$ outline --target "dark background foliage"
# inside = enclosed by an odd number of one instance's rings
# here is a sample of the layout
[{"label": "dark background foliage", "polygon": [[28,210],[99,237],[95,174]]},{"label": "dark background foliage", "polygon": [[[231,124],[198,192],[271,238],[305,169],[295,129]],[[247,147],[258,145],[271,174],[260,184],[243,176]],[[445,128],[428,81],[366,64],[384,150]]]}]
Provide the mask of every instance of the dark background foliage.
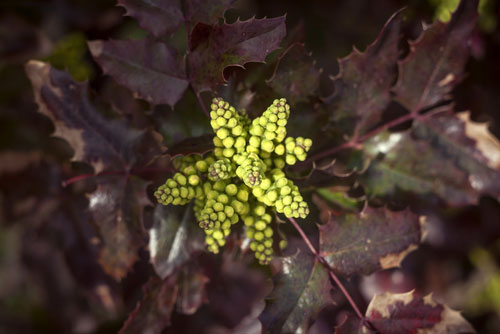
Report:
[{"label": "dark background foliage", "polygon": [[[112,166],[116,171],[137,169],[163,148],[159,140],[145,130],[128,132],[129,127],[158,130],[167,145],[192,136],[210,133],[208,122],[194,93],[188,90],[176,105],[170,98],[155,107],[145,98],[134,100],[132,92],[119,83],[104,75],[89,51],[86,41],[130,39],[139,40],[149,35],[112,0],[4,0],[0,2],[0,333],[116,333],[124,326],[123,333],[138,333],[146,328],[154,332],[175,333],[252,333],[261,325],[257,319],[274,284],[273,296],[293,299],[286,287],[295,286],[289,277],[274,276],[273,284],[268,280],[279,268],[257,266],[249,255],[240,253],[237,240],[230,240],[223,256],[216,257],[199,252],[203,247],[198,234],[186,225],[188,211],[149,207],[152,188],[163,180],[165,167],[161,161],[149,170],[141,169],[141,178],[84,179],[66,186],[64,180]],[[382,270],[368,276],[354,276],[344,281],[359,306],[364,310],[375,293],[416,291],[420,296],[433,292],[436,299],[461,311],[479,333],[498,333],[500,326],[500,204],[493,196],[498,187],[479,197],[477,193],[442,190],[437,196],[369,187],[373,181],[384,178],[383,165],[400,163],[380,159],[359,181],[361,186],[385,196],[371,196],[373,208],[364,208],[374,217],[389,217],[394,226],[385,226],[376,219],[370,223],[377,228],[370,238],[401,230],[402,220],[411,245],[418,223],[407,211],[385,212],[409,206],[413,212],[427,215],[427,241],[404,259],[401,268]],[[258,62],[247,64],[246,69],[232,67],[224,71],[229,85],[218,92],[229,97],[242,76],[252,81],[257,95],[252,106],[264,106],[276,96],[267,96],[263,79],[278,78],[269,82],[274,91],[288,98],[297,107],[291,134],[315,136],[308,109],[318,101],[300,93],[315,91],[316,96],[325,96],[344,83],[327,78],[339,74],[338,59],[351,53],[353,44],[362,51],[375,40],[390,15],[405,6],[401,28],[406,38],[416,39],[422,31],[421,21],[432,22],[445,1],[390,0],[288,1],[242,0],[224,14],[229,23],[242,19],[286,16],[287,35],[284,43],[305,42],[287,50],[289,64],[297,64],[295,82],[279,80],[288,75]],[[96,114],[108,118],[122,117],[112,127],[121,148],[117,155],[102,153],[110,160],[97,162],[92,157],[81,155],[76,163],[69,160],[77,150],[62,139],[51,137],[55,123],[38,111],[32,86],[23,66],[30,59],[39,59],[70,73],[79,83],[88,80]],[[451,91],[456,111],[469,110],[471,120],[490,123],[490,132],[500,137],[500,23],[495,24],[500,12],[500,2],[490,0],[472,34],[471,55],[465,66],[465,78]],[[301,310],[297,305],[278,305],[259,319],[268,329],[310,325],[310,333],[332,333],[351,310],[338,289],[326,289],[324,268],[302,247],[293,228],[279,227],[301,251],[283,255],[307,267],[291,268],[299,278],[310,273],[308,296],[327,308]],[[316,217],[347,212],[338,220],[347,221],[356,217],[360,202],[348,200],[338,195],[353,183],[341,177],[334,188],[324,188],[309,199],[320,209],[312,209]],[[107,218],[86,209],[97,195],[110,197],[112,204],[105,209],[125,218],[125,223],[100,230],[97,225]],[[349,233],[364,234],[364,222],[358,219],[355,231],[322,227],[323,246],[331,251],[349,240]],[[419,163],[426,158],[436,162],[437,169],[447,165],[435,155],[411,142],[400,150],[417,152],[401,167],[419,171]],[[360,254],[357,262],[333,268],[342,275],[384,268]],[[405,114],[405,100],[391,103],[379,117],[384,121]],[[84,85],[75,83],[76,91],[70,89],[64,76],[57,78],[60,87],[86,101]],[[352,131],[367,131],[370,123],[353,128],[340,109],[338,121],[349,136]],[[175,241],[185,244],[185,253],[171,261],[168,257]],[[305,186],[323,185],[325,169],[312,174]],[[180,51],[186,47],[181,32],[172,36],[172,46]],[[194,81],[200,92],[211,89],[202,75]],[[304,317],[305,324],[289,324],[300,316],[320,312],[314,321]],[[134,231],[134,240],[118,238],[123,229]],[[353,154],[344,169],[364,163]],[[432,137],[423,123],[414,136]],[[316,67],[301,63],[310,50]],[[145,245],[154,241],[159,253],[150,255]],[[268,56],[268,64],[282,56],[283,49]],[[92,120],[94,127],[110,127],[98,117]],[[127,219],[138,216],[144,226],[128,224]],[[303,224],[315,241],[319,242],[317,231]],[[102,244],[118,246],[103,256]],[[321,83],[310,83],[322,68]],[[365,190],[353,189],[350,195],[359,198]],[[273,312],[290,315],[289,319],[276,319]],[[192,150],[185,142],[175,153]],[[399,40],[400,48],[408,54],[409,45]],[[405,122],[393,130],[405,130],[411,126]],[[326,253],[325,259],[335,265],[334,255]],[[83,108],[80,115],[86,123],[87,110]],[[68,109],[74,100],[60,102]],[[205,102],[210,101],[208,92],[201,95]],[[98,142],[88,144],[105,150]],[[135,147],[148,147],[135,154]],[[334,127],[328,131],[340,138]],[[385,78],[390,86],[396,78]],[[189,67],[202,66],[193,60]],[[244,102],[246,97],[231,97]]]}]

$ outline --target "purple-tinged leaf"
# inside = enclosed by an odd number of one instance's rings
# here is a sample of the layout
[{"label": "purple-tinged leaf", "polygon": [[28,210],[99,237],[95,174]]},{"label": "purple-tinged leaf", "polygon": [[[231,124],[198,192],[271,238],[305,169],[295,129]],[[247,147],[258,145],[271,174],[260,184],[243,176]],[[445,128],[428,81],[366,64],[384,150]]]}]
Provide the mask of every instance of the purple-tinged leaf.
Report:
[{"label": "purple-tinged leaf", "polygon": [[141,131],[131,128],[123,121],[114,121],[108,120],[101,115],[89,101],[87,84],[75,82],[66,72],[53,69],[50,65],[37,61],[30,61],[26,66],[26,71],[32,83],[36,101],[39,106],[39,112],[50,118],[54,124],[55,128],[54,136],[60,137],[69,142],[75,152],[72,160],[86,162],[94,167],[95,174],[107,170],[128,172],[133,168],[148,164],[157,155],[164,151],[159,134],[152,132]]},{"label": "purple-tinged leaf", "polygon": [[357,136],[367,131],[379,121],[383,112],[391,101],[390,90],[397,76],[397,62],[399,54],[398,46],[401,22],[401,10],[390,18],[375,41],[362,53],[356,49],[348,56],[339,60],[339,74],[333,78],[335,90],[333,94],[325,100],[330,103],[329,110],[330,118],[336,127],[340,127],[342,132],[350,136]]},{"label": "purple-tinged leaf", "polygon": [[207,301],[206,297],[205,286],[209,281],[208,277],[204,274],[199,266],[194,263],[191,263],[185,266],[179,276],[178,282],[179,290],[176,308],[178,312],[189,315],[193,314],[201,307],[203,303]]},{"label": "purple-tinged leaf", "polygon": [[469,41],[477,20],[477,0],[462,0],[457,10],[448,24],[437,21],[425,29],[420,38],[410,44],[410,52],[406,58],[399,62],[399,77],[393,91],[396,95],[395,99],[410,111],[415,112],[430,107],[447,99],[455,85],[462,80],[464,68],[469,55]]},{"label": "purple-tinged leaf", "polygon": [[415,122],[412,130],[401,133],[382,133],[364,144],[364,153],[374,159],[371,165],[360,181],[369,197],[392,199],[399,197],[399,191],[425,196],[434,195],[451,205],[458,206],[476,204],[481,195],[489,195],[500,200],[500,142],[487,129],[487,125],[471,122],[468,113],[445,113],[420,121]]},{"label": "purple-tinged leaf", "polygon": [[165,326],[170,323],[171,314],[174,308],[178,293],[178,288],[176,282],[176,276],[172,276],[164,281],[157,277],[151,277],[144,287],[144,294],[141,300],[129,316],[122,328],[120,329],[119,334],[136,334],[141,333],[156,334],[160,334]]},{"label": "purple-tinged leaf", "polygon": [[127,87],[140,97],[153,104],[169,104],[172,108],[183,95],[189,83],[186,76],[184,60],[177,56],[176,52],[166,44],[162,42],[156,42],[149,39],[143,40],[101,41],[92,41],[88,43],[90,51],[105,73],[110,75],[121,84]]},{"label": "purple-tinged leaf", "polygon": [[193,213],[192,206],[183,207],[167,206],[157,205],[154,215],[154,225],[150,230],[149,249],[151,260],[156,272],[161,278],[165,278],[188,261],[193,253],[204,250],[204,239],[202,230],[199,227]]},{"label": "purple-tinged leaf", "polygon": [[205,270],[210,281],[206,286],[208,303],[207,307],[213,319],[217,321],[219,327],[224,327],[228,329],[227,333],[247,333],[245,332],[238,332],[237,328],[253,327],[256,325],[260,328],[260,324],[256,318],[258,317],[256,310],[262,310],[264,302],[264,298],[269,289],[269,285],[264,274],[261,270],[249,267],[249,263],[241,258],[237,261],[226,251],[222,261],[217,261],[212,257],[209,262],[205,263]]},{"label": "purple-tinged leaf", "polygon": [[82,161],[92,165],[96,174],[104,174],[97,178],[97,189],[89,195],[89,209],[103,242],[100,253],[99,261],[106,272],[118,280],[124,277],[137,258],[136,252],[144,243],[145,232],[142,226],[142,208],[150,203],[145,192],[146,182],[129,174],[140,169],[149,163],[166,149],[161,145],[161,136],[154,132],[130,128],[124,121],[106,120],[93,106],[87,97],[87,85],[75,82],[67,73],[53,69],[47,64],[32,60],[26,66],[26,71],[32,82],[36,100],[39,106],[39,111],[51,119],[55,127],[55,135],[67,140],[75,152],[73,160]]},{"label": "purple-tinged leaf", "polygon": [[[460,313],[449,308],[447,305],[436,302],[431,295],[423,297],[417,297],[413,291],[399,294],[386,293],[374,296],[369,305],[365,315],[367,319],[371,324],[376,332],[387,334],[399,334],[403,333],[412,334],[475,334],[476,332],[470,324],[464,319]],[[366,334],[375,332],[363,326],[359,319],[349,318],[336,329],[336,334]]]},{"label": "purple-tinged leaf", "polygon": [[189,57],[191,83],[197,92],[207,91],[226,81],[222,73],[227,66],[242,66],[249,62],[263,62],[268,54],[279,47],[280,43],[286,33],[285,16],[276,18],[266,19],[257,19],[253,18],[246,21],[237,21],[232,24],[223,24],[219,26],[212,26],[200,23],[193,30],[191,37],[191,53]]},{"label": "purple-tinged leaf", "polygon": [[331,217],[328,224],[319,226],[320,232],[320,255],[324,257],[334,271],[344,276],[350,276],[356,274],[363,274],[367,275],[375,271],[399,266],[401,262],[407,254],[417,248],[422,238],[422,234],[419,217],[407,210],[395,212],[384,208],[373,208],[366,206],[360,213],[346,213],[342,215]]},{"label": "purple-tinged leaf", "polygon": [[303,44],[293,44],[280,56],[277,63],[272,77],[266,83],[280,96],[285,96],[292,106],[299,102],[307,101],[308,97],[317,94],[319,88],[321,69],[316,69],[315,62],[310,53],[305,48]]},{"label": "purple-tinged leaf", "polygon": [[263,333],[291,333],[302,332],[306,333],[309,325],[309,320],[315,317],[325,306],[333,303],[331,296],[331,291],[332,287],[330,282],[329,273],[323,265],[319,263],[306,247],[300,247],[294,255],[281,258],[282,264],[282,270],[273,278],[274,288],[270,296],[268,296],[266,307],[260,317],[263,327]]},{"label": "purple-tinged leaf", "polygon": [[184,20],[180,0],[118,0],[119,5],[123,6],[126,10],[126,15],[133,17],[138,21],[140,26],[150,31],[157,37],[170,33],[172,33],[184,23]]},{"label": "purple-tinged leaf", "polygon": [[225,11],[231,7],[236,0],[213,0],[209,1],[203,0],[185,0],[186,10],[186,18],[192,24],[200,23],[213,24],[217,23],[220,18],[223,18]]},{"label": "purple-tinged leaf", "polygon": [[133,17],[138,21],[140,26],[151,32],[157,37],[175,32],[180,27],[184,25],[186,21],[190,23],[192,28],[198,22],[209,24],[216,24],[220,18],[223,18],[225,11],[231,7],[235,0],[212,0],[208,1],[202,0],[185,0],[185,13],[181,4],[181,0],[118,0],[119,4],[127,10],[126,15]]},{"label": "purple-tinged leaf", "polygon": [[108,274],[118,280],[124,277],[138,258],[138,250],[144,245],[145,231],[143,227],[142,212],[144,207],[152,204],[148,199],[146,191],[147,182],[135,177],[131,177],[127,180],[116,176],[99,177],[97,189],[89,195],[89,207],[95,223],[98,228],[103,244],[99,257],[99,263]]}]

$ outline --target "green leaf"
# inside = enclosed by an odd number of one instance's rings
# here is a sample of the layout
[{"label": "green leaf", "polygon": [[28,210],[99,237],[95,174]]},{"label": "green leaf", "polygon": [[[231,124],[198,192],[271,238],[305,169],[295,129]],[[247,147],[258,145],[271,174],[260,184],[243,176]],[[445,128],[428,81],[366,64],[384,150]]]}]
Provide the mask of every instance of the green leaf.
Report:
[{"label": "green leaf", "polygon": [[306,333],[308,329],[310,319],[315,317],[325,306],[333,303],[331,296],[331,291],[332,287],[327,269],[321,264],[317,260],[303,244],[302,244],[295,254],[280,259],[282,263],[281,271],[273,278],[274,288],[267,300],[266,307],[260,317],[263,327],[263,333]]},{"label": "green leaf", "polygon": [[417,112],[441,102],[449,98],[449,94],[456,84],[462,80],[464,68],[469,55],[469,44],[477,19],[477,0],[462,0],[450,23],[446,24],[438,21],[427,27],[418,39],[410,44],[410,52],[406,58],[399,62],[399,77],[393,91],[396,95],[395,99],[410,111]]},{"label": "green leaf", "polygon": [[192,206],[187,206],[178,207],[170,205],[168,206],[157,205],[154,214],[154,225],[149,231],[150,238],[149,243],[149,249],[151,260],[156,271],[160,277],[165,278],[187,262],[195,252],[204,250],[204,236],[194,216]]},{"label": "green leaf", "polygon": [[279,58],[272,77],[266,83],[280,96],[286,97],[289,102],[292,106],[299,102],[307,101],[308,96],[317,94],[319,87],[321,71],[315,68],[315,60],[312,58],[311,53],[306,50],[303,44],[296,43],[290,46]]},{"label": "green leaf", "polygon": [[399,11],[394,14],[385,25],[376,40],[362,53],[356,49],[348,56],[339,60],[339,74],[333,78],[335,90],[333,94],[325,100],[329,103],[328,110],[330,119],[338,130],[350,136],[357,136],[364,133],[376,124],[381,118],[382,113],[391,101],[390,90],[397,75],[397,60],[400,52],[398,46],[400,32],[401,20]]},{"label": "green leaf", "polygon": [[331,217],[327,225],[319,225],[320,233],[320,255],[324,257],[332,269],[339,274],[346,276],[357,274],[367,275],[375,271],[399,266],[404,257],[410,252],[418,247],[422,237],[422,233],[419,218],[408,210],[395,212],[384,208],[373,208],[367,206],[359,213],[346,213],[342,215]]},{"label": "green leaf", "polygon": [[171,314],[175,305],[178,293],[178,288],[176,282],[176,275],[164,280],[162,280],[157,277],[151,277],[144,287],[144,294],[141,301],[137,305],[135,309],[130,314],[124,325],[119,332],[121,334],[135,334],[139,333],[160,334],[165,326],[170,323]]},{"label": "green leaf", "polygon": [[[366,312],[366,318],[377,332],[387,334],[413,333],[430,334],[472,334],[476,333],[472,326],[462,317],[460,313],[449,308],[447,305],[436,302],[431,295],[420,297],[416,296],[415,291],[406,293],[394,294],[388,292],[380,295],[375,295],[371,301]],[[366,334],[374,332],[362,325],[360,320],[349,317],[335,332],[337,334]]]},{"label": "green leaf", "polygon": [[191,36],[191,53],[188,59],[189,63],[191,84],[197,92],[210,90],[225,82],[223,74],[224,69],[229,66],[237,66],[241,67],[248,62],[264,62],[266,56],[272,51],[278,48],[286,33],[285,16],[267,19],[257,19],[253,18],[246,21],[237,21],[232,24],[223,24],[219,26],[212,26],[200,23],[195,26]]},{"label": "green leaf", "polygon": [[488,130],[486,124],[479,124],[469,120],[469,113],[446,113],[415,122],[413,128],[409,131],[401,133],[382,133],[363,144],[365,154],[374,159],[366,173],[359,179],[369,197],[396,200],[400,191],[422,196],[435,195],[451,206],[477,204],[480,195],[489,195],[500,200],[500,142]]},{"label": "green leaf", "polygon": [[186,76],[184,60],[177,56],[176,52],[166,44],[162,42],[156,42],[149,39],[143,40],[103,41],[92,41],[88,43],[90,51],[105,73],[110,75],[121,84],[129,88],[140,97],[153,104],[169,104],[172,108],[183,95],[189,83]]},{"label": "green leaf", "polygon": [[68,141],[75,151],[73,160],[85,162],[93,166],[96,174],[102,174],[96,178],[98,188],[89,195],[89,209],[98,228],[103,243],[100,252],[99,261],[106,272],[118,280],[124,277],[137,258],[137,250],[144,245],[145,232],[142,226],[142,208],[150,204],[145,189],[147,182],[129,174],[133,171],[140,169],[148,164],[165,149],[161,144],[161,136],[151,131],[133,129],[123,120],[107,120],[94,108],[87,95],[87,83],[76,83],[67,73],[53,69],[48,64],[31,60],[26,66],[26,71],[32,83],[39,112],[47,116],[53,121],[55,128],[54,134]]}]

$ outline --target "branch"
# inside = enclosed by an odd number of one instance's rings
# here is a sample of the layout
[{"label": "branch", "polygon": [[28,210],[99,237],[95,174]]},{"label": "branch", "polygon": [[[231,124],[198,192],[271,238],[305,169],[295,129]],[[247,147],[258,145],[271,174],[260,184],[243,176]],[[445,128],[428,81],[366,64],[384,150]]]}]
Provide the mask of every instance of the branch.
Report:
[{"label": "branch", "polygon": [[438,113],[448,110],[444,108],[438,108],[434,110],[423,115],[416,112],[412,112],[395,119],[376,128],[360,137],[355,137],[348,141],[340,145],[319,153],[305,160],[301,165],[304,166],[311,163],[323,158],[334,154],[342,150],[350,148],[356,148],[360,146],[363,142],[380,133],[384,131],[408,121],[416,119],[423,120],[432,116]]},{"label": "branch", "polygon": [[324,258],[317,251],[312,244],[310,240],[297,222],[294,218],[288,218],[294,227],[298,232],[310,250],[314,255],[319,262],[329,271],[329,275],[340,289],[354,310],[356,314],[367,328],[378,333],[373,326],[363,315],[354,301],[345,287]]}]

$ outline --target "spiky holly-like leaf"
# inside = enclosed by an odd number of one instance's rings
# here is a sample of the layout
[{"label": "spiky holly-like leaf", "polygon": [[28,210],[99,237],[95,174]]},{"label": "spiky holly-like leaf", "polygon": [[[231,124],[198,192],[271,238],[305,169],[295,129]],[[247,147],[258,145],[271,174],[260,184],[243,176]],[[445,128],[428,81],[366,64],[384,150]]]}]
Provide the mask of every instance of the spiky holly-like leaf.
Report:
[{"label": "spiky holly-like leaf", "polygon": [[144,295],[141,300],[137,305],[135,309],[129,316],[119,333],[122,334],[135,334],[139,333],[160,334],[164,327],[170,323],[170,319],[178,294],[178,288],[176,284],[176,277],[172,276],[166,280],[162,280],[157,277],[152,277],[144,287]]},{"label": "spiky holly-like leaf", "polygon": [[426,28],[418,40],[410,43],[410,52],[406,58],[399,62],[399,75],[398,80],[393,90],[396,95],[396,100],[408,109],[414,112],[430,107],[448,98],[451,91],[456,84],[462,80],[464,67],[469,55],[469,41],[477,20],[477,0],[462,0],[457,10],[448,24],[438,21]]},{"label": "spiky holly-like leaf", "polygon": [[320,230],[320,253],[330,265],[333,270],[345,276],[362,273],[366,275],[378,270],[399,266],[403,258],[411,251],[417,248],[420,242],[422,234],[418,216],[408,210],[395,212],[384,208],[373,208],[366,206],[361,213],[346,213],[342,215],[331,217],[328,224],[319,226]]},{"label": "spiky holly-like leaf", "polygon": [[140,97],[154,104],[168,104],[172,106],[181,98],[189,83],[186,76],[184,60],[178,57],[174,50],[164,43],[147,39],[143,40],[101,41],[89,41],[89,48],[94,58],[99,64],[105,73],[110,75],[120,83],[132,90]]},{"label": "spiky holly-like leaf", "polygon": [[217,23],[218,20],[223,17],[226,10],[229,9],[236,0],[214,0],[210,1],[200,0],[186,0],[185,4],[186,6],[186,18],[193,26],[197,23],[200,22],[208,24],[212,24]]},{"label": "spiky holly-like leaf", "polygon": [[273,278],[274,288],[267,301],[266,307],[260,317],[263,327],[263,333],[286,333],[307,332],[310,319],[315,317],[319,311],[327,305],[333,303],[330,290],[332,289],[328,272],[323,265],[322,266],[306,247],[300,247],[295,254],[282,258],[282,270]]},{"label": "spiky holly-like leaf", "polygon": [[487,129],[487,125],[470,121],[468,113],[453,114],[450,112],[415,122],[412,130],[401,133],[383,133],[373,138],[363,146],[365,153],[374,159],[371,166],[361,178],[361,182],[369,196],[390,199],[397,198],[398,190],[424,196],[432,193],[451,205],[465,205],[477,203],[479,196],[484,193],[500,199],[500,142]]},{"label": "spiky holly-like leaf", "polygon": [[279,47],[280,43],[286,33],[285,16],[267,19],[257,19],[253,18],[246,21],[238,21],[232,24],[223,24],[219,26],[213,26],[199,23],[194,29],[191,36],[191,53],[189,57],[190,79],[195,90],[199,92],[209,90],[226,81],[222,73],[227,66],[242,66],[249,62],[263,62],[268,54]]},{"label": "spiky holly-like leaf", "polygon": [[302,101],[307,101],[308,96],[316,94],[319,88],[321,70],[316,69],[314,60],[303,44],[293,44],[280,56],[277,63],[272,77],[266,83],[275,91],[278,96],[287,96],[288,101],[293,105]]},{"label": "spiky holly-like leaf", "polygon": [[104,243],[102,247],[99,260],[106,272],[118,280],[122,278],[137,258],[137,250],[143,245],[142,210],[144,206],[150,204],[145,192],[146,182],[130,175],[131,171],[145,166],[164,150],[158,134],[150,131],[132,129],[123,121],[107,120],[94,108],[87,95],[87,85],[75,82],[67,73],[53,69],[48,64],[31,60],[26,67],[26,72],[31,80],[40,112],[46,115],[53,121],[55,128],[54,134],[67,140],[75,152],[73,160],[82,161],[92,165],[96,173],[108,174],[97,179],[98,187],[89,197],[89,208]]},{"label": "spiky holly-like leaf", "polygon": [[205,287],[209,280],[196,263],[191,263],[184,267],[182,271],[179,275],[178,282],[179,290],[177,302],[177,309],[180,313],[187,314],[194,314],[203,303],[206,302],[206,296]]},{"label": "spiky holly-like leaf", "polygon": [[[370,303],[366,312],[366,317],[376,331],[386,334],[414,333],[429,334],[472,334],[476,333],[472,326],[456,311],[443,304],[436,302],[431,295],[422,298],[417,296],[413,292],[398,294],[386,293],[374,296]],[[361,320],[350,318],[336,329],[336,334],[365,334],[372,333],[373,331],[361,325]]]},{"label": "spiky holly-like leaf", "polygon": [[398,46],[401,21],[400,12],[396,12],[388,21],[375,41],[362,53],[355,50],[348,56],[339,60],[339,73],[334,79],[335,92],[326,100],[330,102],[329,111],[332,120],[337,128],[342,128],[342,132],[351,135],[359,135],[375,125],[379,120],[384,110],[391,100],[390,91],[397,74],[396,63],[400,52]]},{"label": "spiky holly-like leaf", "polygon": [[149,249],[151,260],[159,277],[165,278],[188,261],[194,252],[204,249],[203,234],[196,221],[193,214],[192,206],[183,207],[167,206],[158,205],[155,210],[154,217],[154,224],[150,231]]},{"label": "spiky holly-like leaf", "polygon": [[156,36],[160,36],[165,34],[174,32],[183,23],[183,16],[181,8],[181,1],[179,0],[118,0],[119,4],[127,10],[126,15],[136,18],[140,25],[144,28],[152,32]]},{"label": "spiky holly-like leaf", "polygon": [[213,0],[209,1],[197,0],[188,0],[184,1],[185,9],[184,13],[180,0],[118,0],[119,4],[124,7],[127,11],[126,15],[134,17],[142,27],[150,31],[157,37],[174,32],[187,21],[193,26],[199,22],[210,24],[216,23],[219,18],[223,17],[224,13],[236,0]]}]

